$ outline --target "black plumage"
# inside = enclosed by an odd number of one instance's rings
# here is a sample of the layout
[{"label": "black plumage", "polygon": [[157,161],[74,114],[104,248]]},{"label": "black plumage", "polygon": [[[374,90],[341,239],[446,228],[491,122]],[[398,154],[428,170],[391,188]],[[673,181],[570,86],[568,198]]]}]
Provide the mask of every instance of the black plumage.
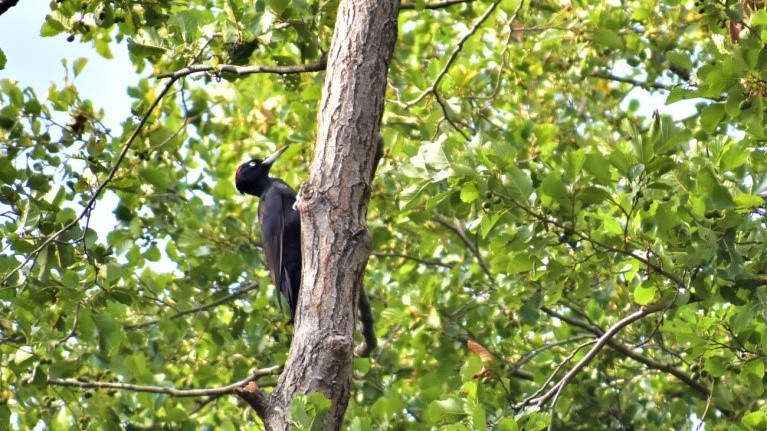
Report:
[{"label": "black plumage", "polygon": [[280,179],[268,176],[272,165],[287,147],[284,147],[264,160],[254,159],[240,165],[235,173],[235,185],[239,192],[259,197],[258,216],[262,234],[262,245],[272,280],[286,298],[290,311],[291,321],[294,321],[301,280],[301,246],[299,213],[294,207],[297,193],[286,183]]}]

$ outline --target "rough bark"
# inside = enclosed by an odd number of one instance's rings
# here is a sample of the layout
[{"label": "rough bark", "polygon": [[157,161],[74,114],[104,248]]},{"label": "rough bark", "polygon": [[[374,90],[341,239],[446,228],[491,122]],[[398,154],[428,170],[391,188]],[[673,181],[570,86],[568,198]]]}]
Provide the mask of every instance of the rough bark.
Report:
[{"label": "rough bark", "polygon": [[299,299],[293,339],[285,368],[274,391],[267,396],[256,387],[242,388],[236,392],[253,406],[269,430],[287,430],[289,426],[282,412],[288,412],[295,395],[321,392],[333,402],[326,415],[324,430],[340,429],[350,396],[352,352],[356,310],[363,274],[371,248],[371,239],[365,220],[370,194],[370,178],[373,171],[383,107],[387,71],[397,32],[398,0],[341,0],[330,50],[320,111],[316,147],[309,180],[301,187],[297,204],[302,220],[303,265],[301,294]]}]

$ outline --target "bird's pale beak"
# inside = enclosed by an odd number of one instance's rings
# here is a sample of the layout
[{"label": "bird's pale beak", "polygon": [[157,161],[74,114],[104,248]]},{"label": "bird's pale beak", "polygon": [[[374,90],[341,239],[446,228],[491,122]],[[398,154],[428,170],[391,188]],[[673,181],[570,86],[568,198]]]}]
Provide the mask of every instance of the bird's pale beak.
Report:
[{"label": "bird's pale beak", "polygon": [[286,146],[279,149],[262,162],[262,164],[270,165],[273,164],[288,147]]}]

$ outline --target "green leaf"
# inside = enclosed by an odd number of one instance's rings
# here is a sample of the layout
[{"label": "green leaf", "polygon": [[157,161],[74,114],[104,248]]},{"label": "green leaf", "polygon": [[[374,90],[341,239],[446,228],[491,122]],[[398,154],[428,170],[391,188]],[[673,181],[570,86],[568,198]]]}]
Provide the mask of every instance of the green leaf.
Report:
[{"label": "green leaf", "polygon": [[514,166],[512,166],[507,174],[508,180],[506,184],[507,189],[513,198],[523,203],[528,201],[534,190],[530,176],[524,171]]},{"label": "green leaf", "polygon": [[575,199],[588,205],[594,204],[598,205],[606,201],[611,197],[608,191],[602,188],[595,186],[589,186],[578,192]]},{"label": "green leaf", "polygon": [[433,401],[429,406],[428,412],[429,418],[432,422],[450,421],[454,421],[461,417],[466,416],[464,409],[464,404],[461,400],[453,398],[446,399]]},{"label": "green leaf", "polygon": [[667,59],[674,65],[683,69],[689,71],[693,69],[693,65],[688,55],[680,52],[674,51],[670,51],[665,54]]},{"label": "green leaf", "polygon": [[604,46],[618,50],[622,50],[624,48],[624,44],[623,40],[616,32],[606,29],[599,29],[594,32],[593,36],[595,41]]},{"label": "green leaf", "polygon": [[188,10],[182,10],[173,14],[168,21],[169,27],[178,27],[181,31],[182,39],[187,42],[190,42],[199,35],[199,28],[198,15],[196,11]]},{"label": "green leaf", "polygon": [[570,199],[569,194],[565,186],[559,173],[553,172],[545,177],[541,184],[541,191],[546,195],[550,197],[564,209],[570,209]]},{"label": "green leaf", "polygon": [[610,164],[602,154],[596,153],[588,153],[584,162],[584,167],[587,172],[594,176],[595,179],[599,184],[606,185],[611,183]]},{"label": "green leaf", "polygon": [[311,424],[311,417],[307,414],[306,401],[306,395],[302,394],[298,394],[293,400],[291,404],[290,411],[290,419],[298,425],[302,429],[307,429]]},{"label": "green leaf", "polygon": [[495,212],[494,213],[490,213],[483,216],[480,225],[480,233],[483,238],[487,237],[491,230],[496,225],[502,214],[503,213]]},{"label": "green leaf", "polygon": [[617,150],[612,151],[609,158],[609,162],[620,171],[623,175],[627,175],[629,170],[632,166],[636,165],[637,161],[636,158],[620,150],[616,149]]},{"label": "green leaf", "polygon": [[4,69],[7,62],[7,58],[1,48],[0,51],[0,70],[2,70]]},{"label": "green leaf", "polygon": [[66,18],[62,17],[60,11],[55,11],[47,16],[46,20],[43,24],[40,31],[40,36],[45,37],[49,37],[57,35],[65,31],[65,26],[63,25],[61,20]]},{"label": "green leaf", "polygon": [[64,224],[75,219],[77,215],[73,209],[69,208],[64,208],[56,214],[55,222],[58,224]]},{"label": "green leaf", "polygon": [[700,115],[701,127],[705,132],[711,134],[715,132],[718,126],[725,116],[725,106],[721,103],[712,103],[702,109]]},{"label": "green leaf", "polygon": [[159,169],[151,168],[144,168],[139,170],[139,174],[141,178],[150,184],[154,186],[157,190],[162,191],[167,190],[169,183],[168,177],[165,172]]},{"label": "green leaf", "polygon": [[742,208],[751,208],[760,206],[765,204],[765,199],[762,197],[757,195],[743,194],[738,194],[733,197],[733,200],[737,207]]},{"label": "green leaf", "polygon": [[98,331],[99,343],[99,348],[102,354],[109,356],[115,354],[118,349],[123,338],[121,330],[114,316],[103,313],[95,314],[92,317]]},{"label": "green leaf", "polygon": [[497,422],[493,429],[495,431],[520,431],[517,423],[513,417],[505,417]]},{"label": "green leaf", "polygon": [[730,145],[721,156],[719,162],[720,169],[723,171],[730,171],[738,168],[744,164],[748,160],[749,154],[745,151],[735,145]]},{"label": "green leaf", "polygon": [[73,62],[73,66],[72,66],[74,74],[75,77],[79,75],[82,71],[86,64],[87,64],[88,60],[88,59],[83,57],[77,59]]},{"label": "green leaf", "polygon": [[722,210],[727,209],[731,209],[735,208],[735,203],[730,193],[724,186],[718,184],[714,184],[712,188],[709,197],[710,198],[707,202],[707,207],[711,209]]},{"label": "green leaf", "polygon": [[642,305],[646,305],[651,304],[658,290],[654,284],[652,284],[647,286],[643,285],[637,286],[633,292],[634,300],[637,304]]},{"label": "green leaf", "polygon": [[750,430],[763,430],[767,428],[767,414],[762,411],[756,411],[748,413],[744,416],[741,422],[745,426]]},{"label": "green leaf", "polygon": [[267,0],[267,4],[270,9],[278,16],[282,14],[287,8],[290,3],[290,0]]},{"label": "green leaf", "polygon": [[718,356],[714,356],[706,359],[705,366],[706,371],[713,377],[716,378],[720,377],[726,374],[727,371],[724,359]]},{"label": "green leaf", "polygon": [[752,26],[762,26],[767,25],[767,10],[763,9],[756,9],[751,15],[749,24]]},{"label": "green leaf", "polygon": [[460,197],[463,202],[468,203],[474,202],[479,196],[479,193],[475,184],[471,182],[465,182],[461,189]]}]

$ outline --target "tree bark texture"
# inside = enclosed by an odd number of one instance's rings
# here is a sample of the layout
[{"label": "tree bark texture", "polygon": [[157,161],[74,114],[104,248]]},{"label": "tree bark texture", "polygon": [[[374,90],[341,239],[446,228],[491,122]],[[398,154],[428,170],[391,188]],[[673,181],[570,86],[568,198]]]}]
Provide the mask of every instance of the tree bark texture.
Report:
[{"label": "tree bark texture", "polygon": [[350,396],[352,354],[357,302],[364,270],[371,250],[371,238],[365,221],[370,194],[370,179],[373,172],[383,108],[388,66],[396,39],[399,0],[341,0],[330,50],[319,116],[316,147],[309,180],[301,187],[297,203],[302,223],[303,264],[301,293],[297,309],[293,340],[284,371],[275,390],[268,396],[256,388],[245,388],[237,392],[254,407],[269,430],[287,430],[289,426],[284,417],[296,395],[321,392],[333,402],[325,418],[325,430],[340,429]]}]

